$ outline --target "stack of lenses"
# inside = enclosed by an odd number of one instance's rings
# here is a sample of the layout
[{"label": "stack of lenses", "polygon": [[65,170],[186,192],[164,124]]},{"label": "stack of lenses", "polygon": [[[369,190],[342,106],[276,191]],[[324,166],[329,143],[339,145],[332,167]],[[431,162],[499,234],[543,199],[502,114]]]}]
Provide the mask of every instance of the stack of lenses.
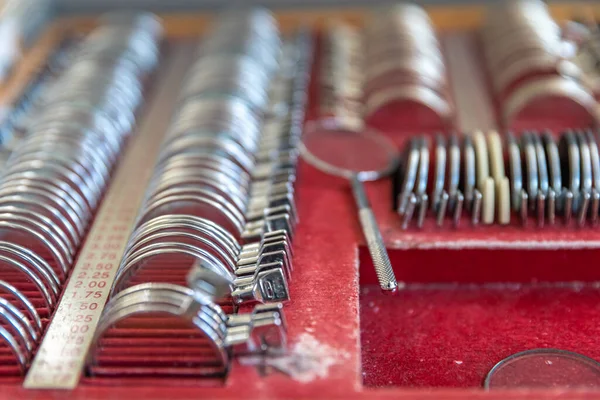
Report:
[{"label": "stack of lenses", "polygon": [[0,334],[17,358],[19,368],[22,372],[26,367],[44,324],[54,308],[63,285],[105,188],[125,138],[133,126],[135,113],[142,99],[142,80],[157,62],[160,25],[152,15],[142,14],[115,21],[110,19],[87,38],[73,56],[66,71],[50,85],[37,102],[35,117],[27,122],[25,135],[8,160],[0,180],[0,289],[8,294],[0,304]]},{"label": "stack of lenses", "polygon": [[24,51],[30,48],[52,16],[53,12],[53,2],[49,0],[5,0],[0,5],[0,35],[2,38],[2,48],[0,48],[0,80],[7,78],[14,70]]},{"label": "stack of lenses", "polygon": [[320,92],[320,104],[321,114],[323,118],[331,119],[333,124],[359,130],[362,126],[363,78],[363,52],[362,37],[359,30],[343,23],[337,22],[330,26],[323,41],[321,61]]},{"label": "stack of lenses", "polygon": [[31,116],[34,111],[34,106],[49,84],[54,81],[59,74],[63,72],[69,62],[69,55],[73,47],[73,42],[70,40],[65,40],[56,48],[39,70],[26,86],[18,99],[10,108],[4,118],[0,127],[0,165],[4,164],[25,133],[27,121]]},{"label": "stack of lenses", "polygon": [[[107,304],[94,336],[87,367],[88,373],[98,378],[117,376],[131,378],[147,377],[210,378],[223,379],[229,370],[234,348],[236,355],[256,354],[268,350],[268,354],[284,350],[286,342],[286,327],[281,304],[257,305],[251,313],[235,315],[230,307],[216,305],[215,297],[200,293],[185,286],[167,283],[147,283],[133,286],[122,291]],[[213,294],[217,296],[223,294],[218,291]]]},{"label": "stack of lenses", "polygon": [[[228,15],[218,25],[215,33],[200,46],[198,59],[193,63],[184,82],[178,107],[160,152],[138,219],[138,227],[144,228],[131,237],[133,251],[126,253],[114,283],[113,294],[132,284],[154,280],[144,280],[145,271],[152,272],[154,266],[162,270],[167,259],[173,265],[181,252],[189,261],[180,272],[178,280],[172,283],[184,283],[195,257],[207,259],[207,263],[214,266],[223,266],[223,273],[232,270],[236,263],[237,251],[232,257],[218,261],[193,237],[165,236],[161,243],[144,240],[148,226],[158,218],[168,215],[175,217],[182,214],[220,227],[235,242],[243,235],[250,193],[251,174],[256,166],[255,157],[261,138],[263,123],[262,117],[266,110],[270,83],[274,66],[264,60],[277,59],[280,51],[279,37],[275,21],[258,26],[244,21],[255,18],[251,12],[248,16],[238,14]],[[263,31],[251,42],[246,42],[246,38],[259,28]],[[219,52],[213,43],[222,43],[223,49]],[[247,25],[247,32],[240,32],[238,27]],[[231,18],[238,18],[240,23],[232,23]],[[137,280],[129,280],[134,271]],[[156,248],[162,249],[159,253],[151,252]],[[229,31],[222,26],[232,26]]]},{"label": "stack of lenses", "polygon": [[440,45],[431,22],[425,10],[415,5],[397,5],[379,10],[371,18],[365,30],[365,113],[367,117],[373,114],[385,106],[398,102],[412,101],[434,111],[444,122],[452,118],[452,113],[448,93],[447,73]]},{"label": "stack of lenses", "polygon": [[[228,371],[231,345],[238,352],[240,345],[250,352],[258,342],[271,349],[280,349],[285,341],[280,301],[289,299],[287,284],[291,267],[291,239],[296,218],[293,187],[298,156],[297,146],[303,121],[309,70],[309,39],[305,34],[281,44],[276,23],[268,12],[258,10],[225,14],[218,22],[214,32],[203,42],[183,84],[178,106],[164,141],[139,214],[115,278],[107,306],[102,315],[88,372],[100,377],[153,375],[176,376],[224,376]],[[155,354],[156,344],[171,347],[176,339],[185,336],[190,344],[168,354]],[[256,306],[252,314],[234,315],[234,302],[272,303]],[[152,347],[142,339],[153,336]],[[138,356],[119,355],[129,351]],[[119,340],[126,341],[127,351],[123,346]],[[132,342],[131,335],[141,340]],[[119,361],[127,356],[127,364]]]},{"label": "stack of lenses", "polygon": [[40,31],[51,18],[53,15],[53,5],[51,0],[8,0],[2,3],[2,9],[0,13],[0,23],[15,24],[12,28],[16,30],[18,40],[19,44],[25,47],[29,47],[33,43]]},{"label": "stack of lenses", "polygon": [[521,0],[490,8],[482,32],[482,41],[485,59],[491,79],[495,95],[502,107],[502,114],[505,124],[510,124],[521,111],[537,99],[557,97],[569,99],[582,107],[595,116],[595,101],[590,89],[582,81],[584,75],[580,68],[572,60],[575,53],[575,45],[563,39],[563,31],[552,18],[545,3],[540,0]]}]

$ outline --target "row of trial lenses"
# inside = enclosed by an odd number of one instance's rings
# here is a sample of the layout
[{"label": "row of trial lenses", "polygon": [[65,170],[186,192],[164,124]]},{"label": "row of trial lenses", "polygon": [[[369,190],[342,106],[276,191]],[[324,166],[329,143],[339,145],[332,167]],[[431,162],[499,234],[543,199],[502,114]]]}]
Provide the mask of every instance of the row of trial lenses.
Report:
[{"label": "row of trial lenses", "polygon": [[51,82],[54,80],[62,73],[69,63],[69,55],[74,46],[73,40],[69,38],[63,41],[52,51],[47,60],[35,74],[33,78],[29,81],[17,101],[6,110],[6,114],[0,127],[0,163],[4,164],[14,149],[23,137],[25,133],[27,121],[35,111],[34,106],[39,97]]},{"label": "row of trial lenses", "polygon": [[38,37],[53,15],[53,2],[49,0],[5,0],[0,5],[0,30],[3,40],[3,45],[0,51],[0,80],[3,80],[13,72],[24,52],[30,48]]},{"label": "row of trial lenses", "polygon": [[[102,195],[124,140],[134,123],[134,113],[142,99],[142,80],[157,62],[160,25],[153,15],[138,14],[125,21],[112,22],[110,18],[85,39],[72,58],[69,66],[43,93],[37,102],[35,116],[27,122],[25,135],[8,160],[0,180],[0,267],[2,271],[0,288],[11,296],[0,300],[0,334],[15,356],[21,373],[26,368],[41,332],[40,320],[46,320],[56,305],[60,292]],[[8,304],[26,313],[22,318]]]},{"label": "row of trial lenses", "polygon": [[600,160],[597,135],[590,131],[566,131],[557,137],[549,131],[541,133],[525,131],[518,138],[509,133],[504,138],[494,131],[487,134],[479,132],[467,136],[452,135],[447,138],[438,135],[432,144],[426,136],[414,137],[407,146],[397,188],[398,198],[398,212],[402,216],[404,230],[410,225],[413,215],[417,215],[417,227],[423,226],[429,202],[438,226],[442,226],[447,215],[452,215],[454,227],[458,226],[465,210],[471,213],[472,224],[510,224],[512,212],[518,213],[521,223],[526,225],[532,213],[539,226],[554,225],[559,215],[567,225],[575,218],[578,226],[597,225],[600,205]]},{"label": "row of trial lenses", "polygon": [[563,30],[552,18],[545,2],[538,0],[520,0],[490,7],[481,33],[484,56],[495,94],[502,106],[504,123],[508,125],[522,109],[538,98],[558,96],[570,99],[587,109],[594,116],[595,102],[592,92],[585,82],[585,75],[573,59],[576,52],[576,44],[565,39]]},{"label": "row of trial lenses", "polygon": [[416,5],[402,4],[380,9],[371,17],[365,29],[365,59],[369,61],[365,66],[364,90],[365,94],[365,113],[367,117],[389,103],[400,100],[409,100],[421,104],[435,112],[444,122],[452,119],[452,109],[448,96],[448,84],[446,67],[437,36],[428,15],[424,9]]},{"label": "row of trial lenses", "polygon": [[[310,65],[308,57],[311,51],[307,34],[301,34],[292,41],[284,43],[283,49],[273,48],[281,57],[270,86],[269,103],[255,103],[227,79],[219,94],[217,84],[211,81],[211,91],[191,94],[186,84],[180,107],[165,141],[135,229],[131,236],[111,292],[111,299],[103,313],[95,339],[94,361],[89,366],[92,373],[102,373],[98,367],[107,348],[101,345],[102,335],[109,329],[127,318],[166,313],[179,322],[188,321],[208,340],[217,357],[210,365],[224,371],[229,367],[229,348],[243,346],[248,351],[281,349],[285,342],[285,328],[279,300],[288,299],[286,275],[291,268],[290,241],[293,225],[293,185],[295,178],[296,147],[303,122]],[[251,315],[226,315],[218,303],[231,296],[238,302],[250,300],[276,303],[256,307]],[[235,27],[252,25],[247,20],[269,21],[261,9],[236,17],[244,19],[232,25],[227,14],[216,30],[220,36],[228,33],[220,27],[224,24]],[[238,53],[238,58],[252,57],[253,53],[270,54],[267,50],[240,51],[244,46],[232,39],[214,38],[215,33],[208,41],[226,42],[235,49],[223,48],[223,53]],[[206,46],[201,46],[201,57],[190,71],[188,81],[207,74],[197,66],[210,65],[203,57],[224,57],[214,50],[206,52]],[[183,114],[188,104],[203,104],[211,113]],[[256,135],[254,140],[242,141],[236,132],[246,126],[245,135]],[[195,123],[181,130],[183,116],[194,119]],[[202,376],[207,370],[206,360],[199,360],[197,365]],[[266,118],[262,133],[255,128],[263,114]],[[248,36],[236,29],[228,34],[240,38]],[[262,74],[272,67],[267,63],[257,73]],[[183,138],[186,146],[172,146]],[[170,367],[168,375],[177,374],[178,369]],[[264,45],[278,42],[270,38]],[[172,306],[164,306],[167,298]],[[273,22],[272,35],[277,33]],[[274,110],[288,110],[285,114]],[[241,119],[245,124],[234,124]],[[138,368],[145,369],[143,361]]]},{"label": "row of trial lenses", "polygon": [[[150,282],[153,271],[152,265],[159,265],[160,258],[167,257],[172,261],[179,256],[193,254],[219,273],[234,279],[231,273],[237,260],[236,248],[227,248],[232,242],[237,243],[243,234],[250,192],[251,174],[255,167],[254,155],[259,145],[263,122],[262,118],[268,103],[251,94],[260,93],[267,97],[272,76],[272,66],[261,61],[280,52],[279,35],[274,19],[260,27],[243,22],[249,19],[253,21],[253,13],[267,13],[261,9],[247,14],[226,15],[218,23],[214,33],[200,45],[199,57],[192,65],[184,82],[178,106],[163,144],[136,223],[141,232],[135,231],[115,278],[112,296],[131,284],[140,283],[134,277]],[[200,222],[227,235],[227,241],[222,243],[226,252],[215,255],[205,248],[221,244],[215,238],[221,238],[216,232],[202,239],[174,233],[157,243],[145,239],[155,219],[184,214],[195,217]],[[244,46],[246,36],[258,29],[266,31],[269,26],[271,33],[263,32],[252,43],[253,49],[260,45],[271,49],[262,53],[268,57],[258,60]],[[181,262],[182,268],[174,272],[173,283],[183,283],[192,263]],[[207,50],[213,42],[227,43],[234,49],[228,48]],[[220,38],[221,35],[238,38],[239,43]],[[230,18],[240,19],[239,23],[231,24]],[[246,26],[247,32],[240,32],[238,26]],[[233,28],[227,30],[220,28],[225,24]]]},{"label": "row of trial lenses", "polygon": [[[200,293],[185,286],[168,283],[144,283],[127,288],[114,297],[107,305],[94,335],[86,366],[87,374],[94,376],[122,376],[125,369],[128,377],[145,376],[150,372],[154,376],[173,377],[177,376],[216,377],[225,377],[231,368],[231,360],[234,356],[255,355],[263,356],[280,354],[286,347],[286,325],[281,303],[256,305],[249,314],[226,314],[216,301],[224,292]],[[135,369],[131,370],[132,356],[127,357],[129,362],[123,367],[115,366],[115,359],[120,357],[109,344],[103,341],[103,336],[130,317],[139,322],[143,317],[153,321],[157,329],[169,329],[170,334],[161,336],[153,333],[152,347],[163,346],[173,349],[173,343],[178,337],[185,336],[189,345],[189,355],[182,355],[178,349],[157,355],[150,349],[150,354],[144,353]],[[129,351],[136,347],[149,348],[142,339],[139,344],[130,341]],[[155,358],[161,359],[159,365],[153,362]],[[123,352],[123,348],[117,348],[118,353]],[[143,329],[148,329],[147,322]],[[182,357],[185,361],[182,367]],[[106,368],[106,363],[112,367]]]},{"label": "row of trial lenses", "polygon": [[357,130],[361,129],[363,124],[362,108],[363,100],[363,40],[361,32],[356,28],[342,22],[336,21],[328,26],[322,47],[320,81],[320,111],[322,118],[331,119],[333,124],[353,128]]}]

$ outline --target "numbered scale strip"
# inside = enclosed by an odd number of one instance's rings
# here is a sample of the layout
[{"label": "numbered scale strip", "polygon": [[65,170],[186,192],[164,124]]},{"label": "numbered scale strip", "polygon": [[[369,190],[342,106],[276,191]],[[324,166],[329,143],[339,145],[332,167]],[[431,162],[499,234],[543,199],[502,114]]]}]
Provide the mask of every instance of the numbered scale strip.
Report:
[{"label": "numbered scale strip", "polygon": [[126,245],[138,212],[163,136],[166,131],[184,75],[192,60],[193,45],[182,43],[173,46],[167,55],[167,66],[159,73],[156,91],[150,103],[145,109],[146,116],[129,146],[117,171],[75,266],[60,303],[24,382],[24,387],[34,389],[74,389],[78,384],[92,339]]}]

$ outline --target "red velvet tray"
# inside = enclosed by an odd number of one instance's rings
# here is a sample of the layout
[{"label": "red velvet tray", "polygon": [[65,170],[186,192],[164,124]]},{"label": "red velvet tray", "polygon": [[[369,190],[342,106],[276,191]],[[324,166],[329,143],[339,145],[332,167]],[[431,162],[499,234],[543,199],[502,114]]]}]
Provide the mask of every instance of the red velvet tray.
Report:
[{"label": "red velvet tray", "polygon": [[[407,286],[395,295],[385,295],[379,290],[359,226],[352,197],[344,181],[327,176],[301,161],[297,191],[297,202],[301,220],[294,241],[294,275],[290,287],[292,300],[285,307],[291,352],[309,369],[292,377],[276,373],[261,377],[254,367],[235,363],[225,384],[219,381],[98,379],[86,376],[74,392],[22,390],[19,382],[0,382],[0,395],[4,398],[118,398],[134,396],[142,398],[435,398],[495,398],[600,397],[600,392],[528,391],[484,391],[481,387],[486,373],[500,360],[516,352],[537,347],[553,347],[580,352],[600,360],[599,331],[600,292],[595,282],[600,282],[600,272],[593,261],[600,252],[600,230],[558,226],[539,230],[533,223],[523,228],[513,216],[513,225],[506,227],[471,227],[466,219],[458,230],[448,227],[440,229],[428,223],[422,230],[401,231],[399,218],[391,209],[391,185],[388,179],[368,184],[367,190],[382,230],[396,274]],[[401,145],[408,135],[442,128],[418,108],[411,106],[384,116],[376,123]],[[317,89],[313,79],[309,120],[317,117]],[[415,120],[415,112],[425,119],[427,127]],[[535,124],[527,115],[518,125]]]}]

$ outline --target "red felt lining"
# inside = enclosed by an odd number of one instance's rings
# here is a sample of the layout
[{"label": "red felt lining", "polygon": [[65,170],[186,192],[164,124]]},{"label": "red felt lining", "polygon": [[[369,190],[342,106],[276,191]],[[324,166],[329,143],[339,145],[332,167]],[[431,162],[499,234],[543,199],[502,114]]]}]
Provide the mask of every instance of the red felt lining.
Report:
[{"label": "red felt lining", "polygon": [[377,286],[366,286],[361,289],[360,305],[363,382],[366,386],[451,387],[480,387],[488,371],[500,360],[514,353],[535,348],[557,348],[578,352],[600,360],[600,349],[598,335],[600,331],[600,292],[595,287],[483,286],[460,286],[410,285],[395,296],[383,296]]}]

